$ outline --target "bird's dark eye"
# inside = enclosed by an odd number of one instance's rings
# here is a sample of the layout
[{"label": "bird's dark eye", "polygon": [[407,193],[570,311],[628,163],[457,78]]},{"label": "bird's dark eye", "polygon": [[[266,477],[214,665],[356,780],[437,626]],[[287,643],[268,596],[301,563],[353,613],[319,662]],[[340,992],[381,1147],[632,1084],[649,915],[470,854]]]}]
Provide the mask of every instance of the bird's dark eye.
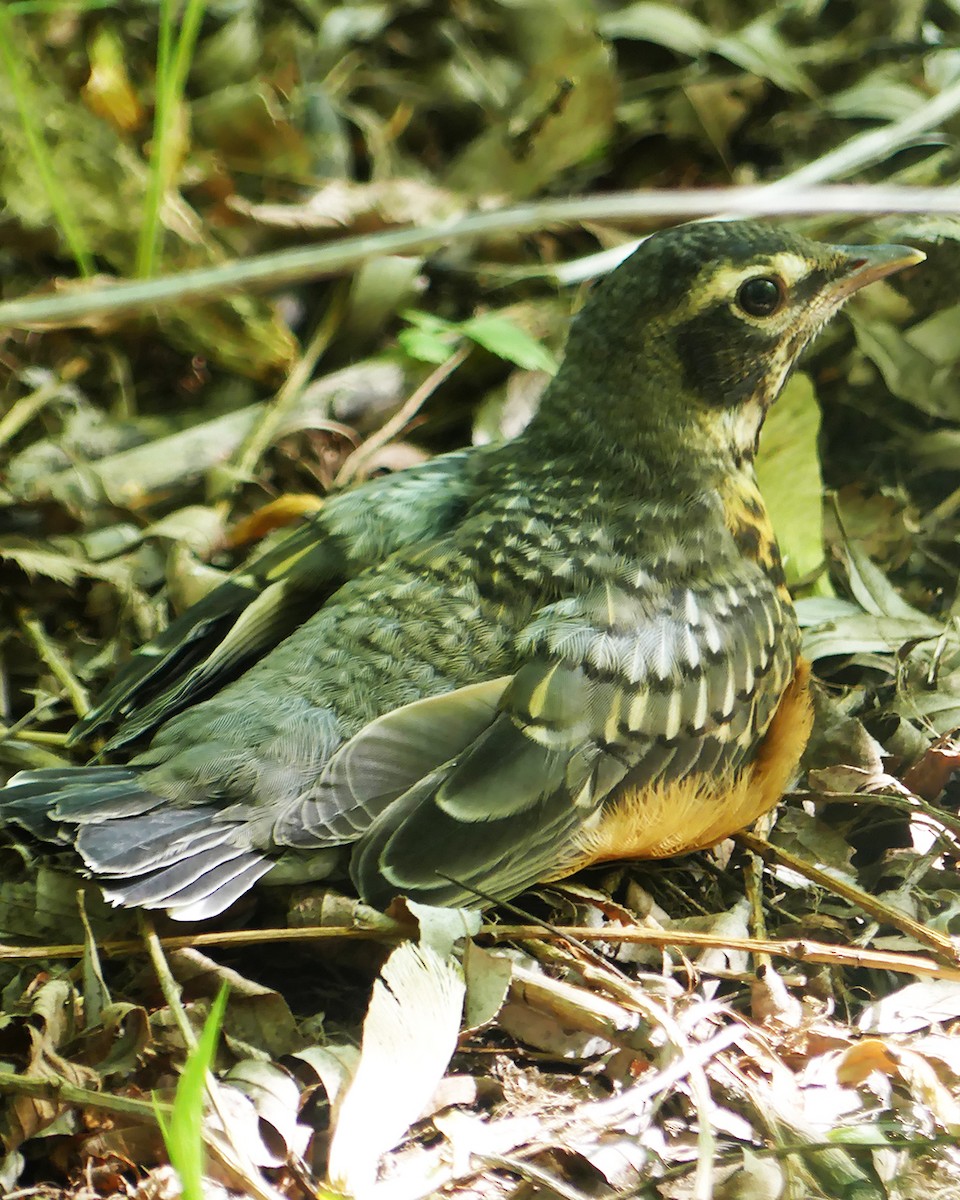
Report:
[{"label": "bird's dark eye", "polygon": [[739,307],[750,316],[759,317],[771,316],[779,310],[785,297],[785,285],[778,276],[758,276],[747,280],[739,287],[736,297],[736,301]]}]

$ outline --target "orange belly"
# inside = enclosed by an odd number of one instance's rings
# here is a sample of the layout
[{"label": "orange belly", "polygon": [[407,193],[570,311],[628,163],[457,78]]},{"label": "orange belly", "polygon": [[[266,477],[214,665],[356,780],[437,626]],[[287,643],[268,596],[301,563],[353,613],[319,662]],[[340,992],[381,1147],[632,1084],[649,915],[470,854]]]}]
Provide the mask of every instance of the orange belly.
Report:
[{"label": "orange belly", "polygon": [[596,862],[632,858],[662,858],[709,847],[751,824],[778,802],[794,776],[813,726],[813,707],[809,688],[810,664],[799,657],[794,677],[784,694],[754,758],[735,775],[692,775],[674,783],[622,790],[603,811],[597,823],[579,833],[564,864],[551,878],[560,878]]}]

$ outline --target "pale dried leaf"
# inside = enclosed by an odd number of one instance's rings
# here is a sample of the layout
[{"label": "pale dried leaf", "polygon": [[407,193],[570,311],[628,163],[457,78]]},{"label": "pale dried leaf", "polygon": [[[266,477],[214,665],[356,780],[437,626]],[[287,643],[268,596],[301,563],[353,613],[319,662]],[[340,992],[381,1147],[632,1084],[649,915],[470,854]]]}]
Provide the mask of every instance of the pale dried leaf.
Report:
[{"label": "pale dried leaf", "polygon": [[375,1181],[379,1159],[396,1144],[424,1110],[446,1069],[457,1043],[464,997],[463,975],[458,965],[430,948],[407,942],[394,949],[375,984],[364,1024],[360,1061],[335,1114],[327,1173],[333,1185],[355,1196],[368,1195]]}]

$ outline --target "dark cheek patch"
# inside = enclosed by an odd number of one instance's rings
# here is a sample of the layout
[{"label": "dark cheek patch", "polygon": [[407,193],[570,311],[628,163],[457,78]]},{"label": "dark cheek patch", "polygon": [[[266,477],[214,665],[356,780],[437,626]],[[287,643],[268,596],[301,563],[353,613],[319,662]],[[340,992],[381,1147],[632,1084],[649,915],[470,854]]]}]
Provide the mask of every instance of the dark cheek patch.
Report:
[{"label": "dark cheek patch", "polygon": [[685,386],[708,403],[720,407],[733,407],[764,391],[764,383],[770,367],[769,357],[779,342],[777,337],[741,321],[726,306],[706,310],[676,329],[676,345]]}]

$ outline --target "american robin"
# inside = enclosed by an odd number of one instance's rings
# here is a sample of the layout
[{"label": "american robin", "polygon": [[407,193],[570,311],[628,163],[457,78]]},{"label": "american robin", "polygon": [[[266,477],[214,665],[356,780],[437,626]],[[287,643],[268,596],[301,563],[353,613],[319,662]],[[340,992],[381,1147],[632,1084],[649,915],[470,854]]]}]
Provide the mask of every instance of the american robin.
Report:
[{"label": "american robin", "polygon": [[753,459],[763,419],[803,347],[852,292],[924,258],[908,246],[828,246],[753,222],[691,224],[655,235],[598,286],[572,325],[565,360],[525,432],[508,443],[454,453],[331,498],[311,523],[181,617],[135,657],[80,732],[125,717],[113,746],[154,734],[127,764],[22,772],[0,795],[0,815],[41,837],[74,845],[87,869],[116,904],[166,908],[183,920],[217,914],[266,874],[285,881],[323,878],[345,859],[361,897],[380,906],[399,893],[434,904],[471,903],[476,891],[503,898],[597,860],[668,855],[714,844],[774,806],[796,769],[812,722],[806,666],[772,528],[755,481]]}]

